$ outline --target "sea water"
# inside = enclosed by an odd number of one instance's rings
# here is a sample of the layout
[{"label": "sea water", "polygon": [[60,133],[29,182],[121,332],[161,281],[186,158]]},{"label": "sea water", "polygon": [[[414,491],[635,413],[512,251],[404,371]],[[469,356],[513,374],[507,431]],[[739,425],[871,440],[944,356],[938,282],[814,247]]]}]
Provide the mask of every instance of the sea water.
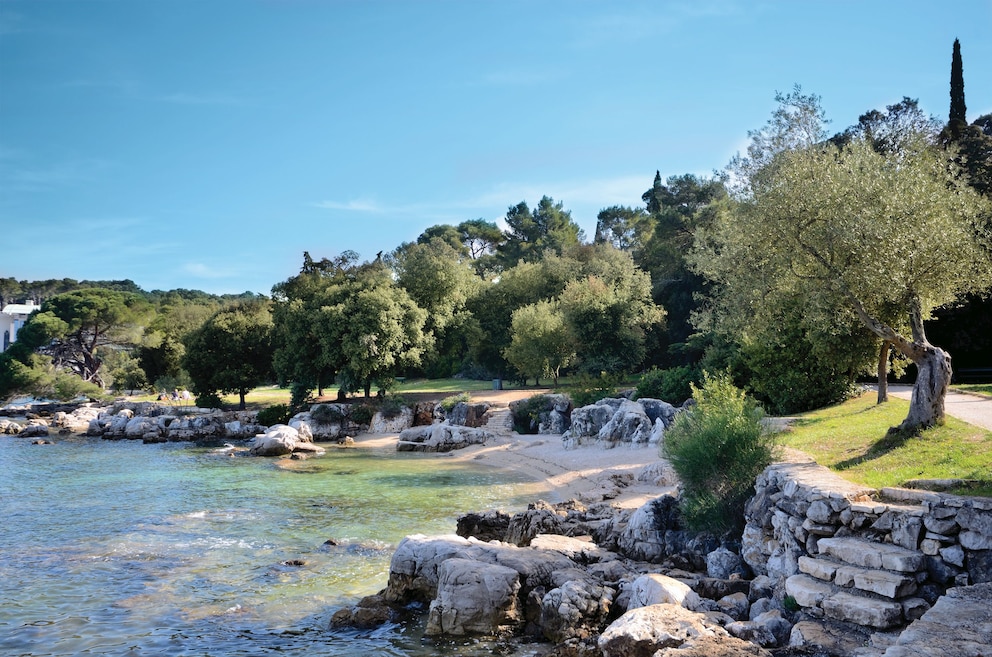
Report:
[{"label": "sea water", "polygon": [[438,642],[422,638],[422,624],[388,625],[373,631],[331,631],[328,621],[333,611],[385,586],[392,551],[404,535],[453,533],[459,513],[490,508],[521,509],[526,503],[523,481],[508,471],[459,463],[443,456],[332,448],[326,456],[302,461],[234,456],[211,447],[179,443],[153,445],[79,437],[54,438],[55,445],[33,445],[26,439],[0,436],[0,654],[38,657],[70,655],[384,655],[407,656],[491,654],[492,646],[473,642]]}]

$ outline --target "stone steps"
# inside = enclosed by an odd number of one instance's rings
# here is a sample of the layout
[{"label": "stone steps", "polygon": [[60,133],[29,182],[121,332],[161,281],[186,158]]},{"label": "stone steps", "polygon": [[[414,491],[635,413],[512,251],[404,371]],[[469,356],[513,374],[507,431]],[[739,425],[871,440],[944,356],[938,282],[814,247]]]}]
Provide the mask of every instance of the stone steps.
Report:
[{"label": "stone steps", "polygon": [[920,552],[890,544],[879,543],[853,537],[820,538],[817,543],[818,554],[813,556],[801,556],[798,561],[799,573],[786,579],[786,592],[793,597],[800,606],[818,609],[828,618],[881,629],[897,627],[918,618],[928,606],[924,601],[914,597],[920,581],[926,579],[926,557]]},{"label": "stone steps", "polygon": [[852,537],[823,538],[818,541],[818,549],[820,553],[837,559],[851,565],[874,569],[883,569],[906,573],[915,573],[925,570],[925,556],[920,552],[890,544],[878,543]]},{"label": "stone steps", "polygon": [[826,558],[815,558],[804,556],[799,558],[799,570],[803,573],[841,588],[852,588],[871,593],[894,600],[914,594],[917,589],[917,578],[906,574],[879,569],[869,569],[848,565]]},{"label": "stone steps", "polygon": [[487,413],[487,422],[485,427],[494,433],[505,435],[512,433],[514,428],[513,417],[509,408],[491,408]]}]

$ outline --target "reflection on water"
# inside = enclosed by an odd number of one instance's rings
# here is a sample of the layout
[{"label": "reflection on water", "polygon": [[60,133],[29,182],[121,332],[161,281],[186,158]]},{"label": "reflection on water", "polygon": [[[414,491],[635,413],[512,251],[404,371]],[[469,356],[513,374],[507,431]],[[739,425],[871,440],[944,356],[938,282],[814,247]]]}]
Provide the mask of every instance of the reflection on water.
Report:
[{"label": "reflection on water", "polygon": [[243,655],[311,653],[335,655],[489,655],[495,647],[479,642],[424,642],[417,627],[388,626],[371,632],[331,632],[326,628],[333,609],[384,587],[392,549],[409,533],[451,533],[459,513],[496,506],[511,509],[523,506],[513,474],[470,466],[431,456],[386,454],[359,450],[331,450],[325,458],[300,461],[231,457],[215,449],[178,444],[147,445],[82,438],[57,439],[56,446],[35,446],[22,439],[2,437],[0,447],[0,655]]}]

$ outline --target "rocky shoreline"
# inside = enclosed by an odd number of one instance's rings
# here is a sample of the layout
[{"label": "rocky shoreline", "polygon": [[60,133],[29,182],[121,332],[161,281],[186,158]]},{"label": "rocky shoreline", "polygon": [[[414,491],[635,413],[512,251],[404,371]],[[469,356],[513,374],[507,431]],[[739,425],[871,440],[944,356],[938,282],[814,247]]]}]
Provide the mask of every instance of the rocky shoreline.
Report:
[{"label": "rocky shoreline", "polygon": [[[758,479],[759,494],[752,500],[744,542],[683,529],[675,496],[667,493],[633,509],[606,502],[534,503],[523,513],[510,515],[496,511],[466,514],[458,520],[457,535],[406,537],[394,552],[385,589],[333,614],[331,626],[369,629],[416,614],[423,614],[427,636],[508,638],[530,645],[544,641],[548,657],[671,657],[743,655],[765,656],[812,655],[819,657],[906,657],[910,655],[985,656],[992,641],[992,585],[981,561],[988,555],[981,550],[967,551],[974,570],[942,566],[922,552],[892,543],[909,541],[901,514],[930,523],[920,511],[889,502],[869,504],[866,489],[843,484],[814,463],[775,465]],[[822,499],[852,510],[846,521],[866,527],[873,513],[875,529],[857,535],[835,529],[832,536],[810,534],[818,544],[808,553],[777,540],[769,555],[766,520],[780,505],[822,516]],[[929,503],[946,522],[956,507],[965,543],[976,547],[977,535],[992,538],[992,504],[981,498],[930,498]]]},{"label": "rocky shoreline", "polygon": [[[680,522],[674,474],[658,456],[656,445],[677,410],[662,402],[649,407],[615,399],[575,410],[551,395],[533,419],[539,435],[516,434],[506,407],[468,404],[444,413],[433,408],[415,408],[361,427],[342,406],[322,403],[284,425],[259,427],[252,416],[186,409],[181,415],[162,408],[124,406],[53,413],[52,424],[67,432],[71,425],[110,439],[189,440],[191,428],[213,438],[255,435],[252,451],[265,454],[266,436],[280,436],[272,453],[299,457],[322,452],[314,440],[348,441],[364,449],[433,451],[440,458],[471,460],[520,471],[534,478],[534,505],[513,516],[493,509],[461,517],[455,535],[406,537],[394,552],[385,589],[333,614],[332,628],[370,628],[421,613],[429,637],[499,637],[507,655],[522,641],[553,657],[739,655],[790,655],[900,657],[916,654],[977,655],[992,642],[992,501],[899,490],[875,491],[850,484],[812,462],[776,463],[758,478],[741,540],[687,531]],[[28,418],[26,426],[49,424]]]}]

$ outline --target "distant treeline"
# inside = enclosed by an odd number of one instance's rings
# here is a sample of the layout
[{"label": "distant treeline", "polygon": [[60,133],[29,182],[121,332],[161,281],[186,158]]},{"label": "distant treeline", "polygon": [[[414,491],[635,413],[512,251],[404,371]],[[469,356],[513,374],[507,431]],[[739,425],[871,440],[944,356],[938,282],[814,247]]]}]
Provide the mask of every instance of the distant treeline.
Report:
[{"label": "distant treeline", "polygon": [[1,277],[0,282],[0,307],[13,303],[26,303],[31,300],[37,305],[56,295],[81,289],[96,288],[138,294],[152,302],[165,298],[176,297],[189,301],[235,301],[258,298],[262,295],[247,291],[239,294],[216,295],[197,290],[179,288],[167,291],[158,290],[146,291],[130,279],[116,280],[77,280],[70,278],[39,280],[35,281],[21,280],[11,277]]}]

